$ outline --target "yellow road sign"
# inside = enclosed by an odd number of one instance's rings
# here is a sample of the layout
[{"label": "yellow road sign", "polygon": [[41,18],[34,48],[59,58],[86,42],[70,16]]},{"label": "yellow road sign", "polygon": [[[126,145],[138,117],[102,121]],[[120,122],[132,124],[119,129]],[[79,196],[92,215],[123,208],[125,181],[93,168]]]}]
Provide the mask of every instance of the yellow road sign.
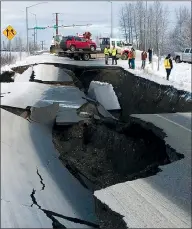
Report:
[{"label": "yellow road sign", "polygon": [[15,29],[11,26],[9,25],[3,32],[4,35],[10,40],[11,40],[15,37],[17,33]]}]

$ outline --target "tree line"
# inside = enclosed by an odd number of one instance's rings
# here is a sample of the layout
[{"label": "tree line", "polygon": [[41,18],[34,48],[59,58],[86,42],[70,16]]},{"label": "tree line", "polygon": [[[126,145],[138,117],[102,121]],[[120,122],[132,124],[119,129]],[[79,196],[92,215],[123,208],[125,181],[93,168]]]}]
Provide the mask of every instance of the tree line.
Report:
[{"label": "tree line", "polygon": [[[15,37],[11,42],[11,51],[20,52],[20,51],[24,52],[22,51],[27,51],[26,46],[26,41],[25,43],[23,38],[22,40],[22,38],[18,36],[19,37]],[[32,52],[37,51],[41,49],[41,45],[39,44],[34,43],[34,41],[30,41],[29,39],[29,51]],[[9,51],[10,49],[10,42],[8,41],[4,42],[6,41],[1,41],[1,50]]]},{"label": "tree line", "polygon": [[188,47],[191,47],[191,12],[187,7],[182,6],[177,10],[175,10],[176,20],[175,24],[171,20],[170,13],[169,9],[165,6],[158,0],[151,3],[150,4],[145,1],[140,0],[133,3],[125,3],[122,7],[120,11],[119,22],[120,28],[123,35],[127,42],[134,44],[137,49],[152,48],[157,55],[160,48],[161,53],[165,54],[169,52],[180,51]]}]

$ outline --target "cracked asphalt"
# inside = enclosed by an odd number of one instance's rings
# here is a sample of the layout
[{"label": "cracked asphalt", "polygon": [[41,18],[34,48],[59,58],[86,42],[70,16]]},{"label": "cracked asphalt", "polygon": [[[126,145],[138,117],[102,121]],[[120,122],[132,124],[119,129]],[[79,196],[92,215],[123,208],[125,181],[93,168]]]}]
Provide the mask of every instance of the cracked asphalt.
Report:
[{"label": "cracked asphalt", "polygon": [[[113,161],[118,162],[119,158],[116,157],[116,153],[127,139],[119,137],[115,138],[113,133],[108,139],[102,128],[98,128],[94,131],[88,129],[88,132],[84,131],[82,135],[85,141],[79,142],[82,149],[81,156],[76,152],[73,156],[77,155],[77,163],[74,167],[74,164],[65,161],[65,166],[58,160],[59,154],[56,150],[52,140],[52,127],[26,120],[21,117],[17,116],[23,114],[23,109],[17,110],[17,115],[13,114],[9,112],[10,108],[5,108],[8,110],[1,109],[1,127],[2,131],[1,144],[1,174],[7,174],[2,176],[1,202],[2,206],[1,222],[1,226],[5,228],[9,227],[18,228],[98,228],[102,217],[102,228],[110,228],[121,223],[122,228],[126,228],[125,222],[122,221],[123,216],[113,212],[106,206],[98,203],[93,196],[92,184],[88,181],[89,175],[89,171],[83,171],[83,165],[86,165],[86,169],[92,169],[92,174],[100,175],[103,171],[95,167],[94,154],[99,158],[100,154],[93,149],[98,148],[104,143],[104,145],[110,142],[110,146],[114,144],[114,147],[106,147],[113,155]],[[184,135],[188,137],[191,130],[188,122],[189,118],[179,118],[179,115],[171,116],[162,114],[161,117],[147,116],[147,118],[141,115],[140,117],[149,121],[154,118],[157,124],[171,126],[170,123],[176,123],[177,127],[185,129]],[[31,101],[29,96],[27,101],[25,96],[19,94],[19,88],[15,89],[17,97],[12,96],[12,100],[10,104],[15,104],[16,101],[23,108],[27,107],[20,101],[32,102],[34,105],[38,101]],[[106,183],[103,188],[121,181],[112,173],[107,177],[105,177]],[[133,148],[139,152],[138,146],[143,146],[143,149],[147,151],[141,138],[137,143],[130,146],[126,143],[124,149],[128,151]],[[91,146],[88,151],[85,145],[90,144],[91,140],[88,136],[93,136],[96,140],[93,147]],[[181,155],[186,158],[191,158],[188,152],[190,148],[187,140],[186,146],[188,154]],[[9,98],[10,91],[1,94],[2,99]],[[110,163],[104,160],[101,163],[107,170]],[[185,170],[187,179],[189,179],[189,164],[187,164]],[[184,182],[184,187],[178,187],[181,194],[186,186],[186,182]],[[95,205],[101,205],[98,210],[97,215],[95,209]],[[72,141],[70,146],[74,146],[79,141]],[[86,164],[81,164],[86,156],[89,160],[83,161]],[[48,114],[44,113],[42,117],[47,118]],[[182,202],[181,198],[177,196],[177,201]],[[110,183],[110,179],[115,177],[114,181]],[[76,137],[78,134],[79,128],[75,133]],[[45,100],[44,94],[40,98]],[[5,103],[10,100],[4,99]],[[52,89],[50,94],[54,95]],[[90,159],[90,152],[93,154]],[[51,83],[53,78],[49,78]],[[23,117],[27,118],[26,113]],[[120,161],[123,162],[123,156]],[[82,61],[79,65],[83,65]],[[182,138],[182,134],[178,135]],[[75,167],[79,164],[80,167]],[[107,221],[110,221],[107,226]],[[70,152],[68,147],[68,153]],[[100,182],[103,182],[101,178]],[[35,89],[35,84],[33,83]]]},{"label": "cracked asphalt", "polygon": [[90,191],[82,186],[79,182],[63,165],[58,159],[58,155],[52,142],[52,131],[51,127],[47,127],[37,123],[29,122],[21,117],[7,111],[1,109],[1,127],[3,131],[1,139],[1,174],[6,174],[6,176],[1,176],[1,199],[6,201],[1,201],[1,227],[26,228],[54,228],[62,227],[65,228],[83,228],[98,227],[98,220],[95,214],[95,207],[93,195]]}]

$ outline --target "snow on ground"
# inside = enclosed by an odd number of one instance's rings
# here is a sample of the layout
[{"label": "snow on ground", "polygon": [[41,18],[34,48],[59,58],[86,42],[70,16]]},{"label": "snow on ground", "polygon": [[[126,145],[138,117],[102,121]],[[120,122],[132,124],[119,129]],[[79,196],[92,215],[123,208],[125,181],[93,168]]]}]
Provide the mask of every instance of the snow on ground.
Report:
[{"label": "snow on ground", "polygon": [[[1,73],[5,72],[6,71],[12,71],[11,69],[15,67],[28,65],[32,65],[37,63],[52,62],[50,57],[52,56],[56,56],[54,54],[46,53],[47,52],[43,53],[40,52],[40,55],[38,52],[37,55],[34,55],[28,56],[26,52],[22,60],[17,59],[17,60],[14,64],[6,65],[1,67]],[[58,62],[61,63],[59,62],[63,63],[63,57],[59,57],[61,58],[58,58]],[[54,60],[53,62],[55,62]]]},{"label": "snow on ground", "polygon": [[[28,56],[26,52],[11,52],[11,56],[15,57],[15,60],[18,61],[24,60],[27,56]],[[7,51],[1,51],[1,56],[9,56],[9,52]]]},{"label": "snow on ground", "polygon": [[190,92],[192,91],[191,80],[191,71],[192,65],[187,63],[178,63],[178,64],[173,61],[173,68],[168,82],[166,79],[166,72],[164,66],[164,60],[162,57],[160,61],[159,71],[157,70],[158,66],[158,58],[157,56],[153,56],[153,64],[149,64],[147,59],[145,71],[140,68],[142,63],[141,58],[141,52],[137,50],[136,55],[136,68],[135,70],[131,69],[129,69],[128,65],[128,61],[120,60],[118,61],[118,65],[123,67],[124,69],[129,71],[143,78],[165,85],[169,85],[173,86],[178,89]]}]

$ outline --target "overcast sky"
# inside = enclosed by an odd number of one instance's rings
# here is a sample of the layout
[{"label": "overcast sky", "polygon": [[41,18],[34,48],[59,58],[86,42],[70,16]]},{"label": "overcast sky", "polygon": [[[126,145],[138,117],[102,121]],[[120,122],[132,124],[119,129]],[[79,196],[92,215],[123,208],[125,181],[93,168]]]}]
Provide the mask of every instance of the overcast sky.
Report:
[{"label": "overcast sky", "polygon": [[[99,35],[106,36],[110,36],[111,16],[111,3],[108,1],[50,1],[50,2],[31,7],[29,10],[29,27],[35,27],[35,16],[32,14],[36,14],[37,18],[37,22],[38,26],[53,26],[55,23],[55,15],[52,13],[59,13],[59,24],[63,25],[82,24],[92,24],[92,26],[79,27],[73,28],[67,28],[59,29],[59,33],[63,35],[72,35],[77,33],[81,33],[85,31],[89,31],[95,36]],[[26,26],[25,13],[26,7],[41,2],[39,1],[1,1],[1,34],[4,29],[9,25],[13,26],[16,31],[17,31],[17,35],[25,39],[26,35]],[[174,10],[179,8],[179,6],[184,5],[191,9],[191,1],[164,1],[163,4],[169,8],[170,12],[170,19],[173,27],[175,21]],[[113,24],[115,37],[119,37],[119,21],[118,16],[121,8],[125,1],[113,1],[113,16],[114,14]],[[38,30],[38,42],[44,40],[48,46],[55,31],[54,29],[48,29],[46,30]],[[29,36],[32,40],[32,31],[29,31]],[[7,38],[2,37],[4,41]]]}]

